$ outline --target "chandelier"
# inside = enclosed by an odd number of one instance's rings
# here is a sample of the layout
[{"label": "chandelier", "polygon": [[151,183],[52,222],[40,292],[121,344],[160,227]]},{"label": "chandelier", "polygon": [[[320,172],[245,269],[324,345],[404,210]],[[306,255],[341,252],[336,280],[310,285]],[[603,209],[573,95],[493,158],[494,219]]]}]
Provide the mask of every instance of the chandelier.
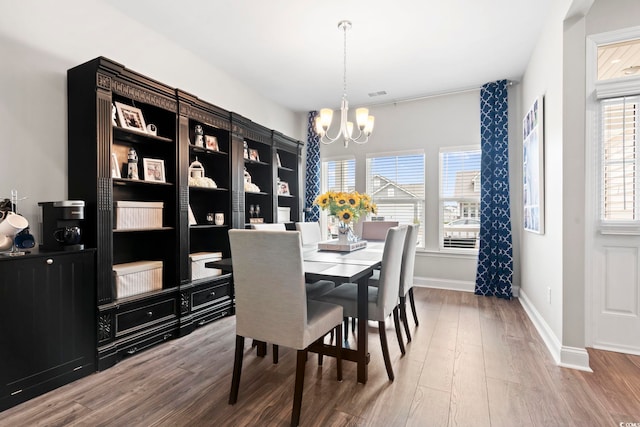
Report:
[{"label": "chandelier", "polygon": [[347,116],[348,111],[347,88],[346,69],[347,47],[346,35],[347,31],[353,25],[347,20],[343,20],[338,23],[338,28],[344,31],[344,57],[343,92],[340,111],[340,125],[338,133],[334,137],[330,137],[327,132],[331,124],[333,113],[333,109],[325,108],[321,109],[320,115],[316,117],[315,124],[316,133],[320,136],[320,141],[325,144],[330,144],[339,139],[342,138],[344,142],[344,146],[348,147],[349,142],[354,142],[360,144],[366,143],[373,130],[374,122],[374,117],[370,116],[367,108],[356,108],[356,120],[358,131],[357,135],[353,137],[353,122],[348,121]]}]

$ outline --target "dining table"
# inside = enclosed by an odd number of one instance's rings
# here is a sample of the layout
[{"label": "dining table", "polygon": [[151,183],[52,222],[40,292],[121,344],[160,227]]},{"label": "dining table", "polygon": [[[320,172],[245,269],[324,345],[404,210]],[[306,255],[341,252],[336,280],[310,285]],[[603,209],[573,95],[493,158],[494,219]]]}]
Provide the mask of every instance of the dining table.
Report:
[{"label": "dining table", "polygon": [[[355,349],[343,346],[340,353],[343,360],[348,360],[357,363],[357,381],[364,384],[368,378],[368,365],[370,358],[368,350],[368,282],[374,271],[381,267],[384,242],[378,241],[369,241],[365,247],[351,251],[320,250],[317,244],[303,245],[302,248],[305,279],[309,282],[320,280],[327,280],[332,281],[338,286],[343,283],[354,283],[358,284],[357,305],[357,313],[358,323]],[[337,347],[319,340],[309,347],[309,351],[333,357],[337,356]],[[221,269],[232,272],[233,267],[231,258],[226,258],[221,260],[206,262],[204,267]]]}]

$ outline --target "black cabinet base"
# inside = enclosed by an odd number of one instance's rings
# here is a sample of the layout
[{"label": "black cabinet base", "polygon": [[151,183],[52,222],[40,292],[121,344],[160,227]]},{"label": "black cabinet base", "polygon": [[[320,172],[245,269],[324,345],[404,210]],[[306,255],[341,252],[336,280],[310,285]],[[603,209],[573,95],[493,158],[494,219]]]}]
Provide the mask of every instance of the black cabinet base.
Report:
[{"label": "black cabinet base", "polygon": [[95,365],[92,363],[83,366],[73,371],[65,373],[29,387],[19,390],[8,396],[4,396],[0,397],[0,412],[48,392],[86,376],[95,372]]}]

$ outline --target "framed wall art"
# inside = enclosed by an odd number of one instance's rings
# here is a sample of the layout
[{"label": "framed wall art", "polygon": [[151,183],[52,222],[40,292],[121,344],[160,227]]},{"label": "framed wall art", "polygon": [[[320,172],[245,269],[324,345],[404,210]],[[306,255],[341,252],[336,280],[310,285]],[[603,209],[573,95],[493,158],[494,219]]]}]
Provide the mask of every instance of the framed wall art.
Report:
[{"label": "framed wall art", "polygon": [[145,181],[160,182],[166,182],[164,161],[161,159],[143,158],[144,178]]},{"label": "framed wall art", "polygon": [[540,96],[535,99],[533,104],[526,114],[523,120],[523,225],[525,230],[535,233],[544,234],[544,117],[543,110],[544,98]]},{"label": "framed wall art", "polygon": [[118,102],[115,102],[119,124],[122,128],[136,131],[144,133],[147,133],[147,129],[142,111],[138,108]]}]

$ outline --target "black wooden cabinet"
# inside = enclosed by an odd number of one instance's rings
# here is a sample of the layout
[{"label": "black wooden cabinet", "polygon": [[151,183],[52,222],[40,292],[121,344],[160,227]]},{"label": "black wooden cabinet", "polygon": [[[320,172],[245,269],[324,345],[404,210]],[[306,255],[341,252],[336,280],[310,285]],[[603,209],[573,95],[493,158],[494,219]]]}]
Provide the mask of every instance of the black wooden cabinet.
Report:
[{"label": "black wooden cabinet", "polygon": [[[302,144],[238,115],[208,103],[195,96],[137,73],[109,59],[100,57],[68,70],[68,198],[86,201],[83,235],[86,247],[96,247],[96,300],[97,369],[103,370],[122,358],[156,344],[191,332],[195,327],[234,313],[232,277],[228,275],[193,279],[190,254],[218,253],[223,257],[230,256],[228,233],[229,228],[244,228],[248,222],[250,205],[259,206],[265,222],[277,222],[278,206],[290,208],[292,222],[301,219],[302,185],[300,170]],[[114,274],[114,265],[147,262],[162,263],[162,276],[150,286],[134,294],[120,292]],[[118,206],[137,204],[162,204],[162,224],[122,229],[118,224]],[[139,179],[127,177],[130,150],[137,152]],[[259,192],[249,193],[244,190],[244,169],[248,170],[260,188]],[[145,175],[149,161],[165,166],[160,179]],[[198,165],[207,180],[194,182],[190,165]],[[288,182],[290,193],[278,196],[277,177]],[[243,148],[245,141],[260,159],[244,159]],[[225,217],[222,224],[211,222],[209,218],[217,213]],[[148,132],[142,121],[153,125],[154,132]],[[209,179],[216,185],[205,185]]]},{"label": "black wooden cabinet", "polygon": [[0,257],[0,411],[58,387],[95,371],[96,339],[94,250],[75,252],[36,252],[20,257]]}]

